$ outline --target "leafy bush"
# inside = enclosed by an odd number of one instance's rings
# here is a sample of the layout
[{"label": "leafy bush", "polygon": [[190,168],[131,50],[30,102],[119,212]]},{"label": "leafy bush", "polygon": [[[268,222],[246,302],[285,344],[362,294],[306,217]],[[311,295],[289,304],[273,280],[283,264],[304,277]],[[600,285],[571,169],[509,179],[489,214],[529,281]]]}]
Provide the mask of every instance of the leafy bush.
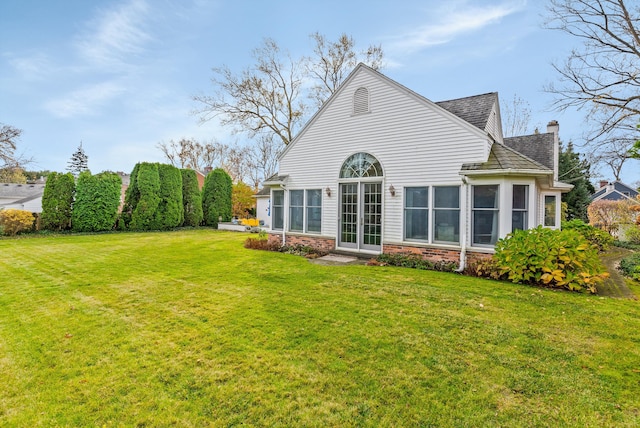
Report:
[{"label": "leafy bush", "polygon": [[189,226],[196,227],[200,225],[203,219],[202,200],[202,196],[198,186],[197,176],[194,170],[188,169],[181,169],[182,181],[182,186],[184,218],[183,226]]},{"label": "leafy bush", "polygon": [[640,245],[640,226],[635,225],[631,225],[625,230],[624,235],[626,241],[633,245]]},{"label": "leafy bush", "polygon": [[495,279],[500,279],[501,277],[500,269],[498,268],[497,261],[493,258],[481,260],[471,263],[466,267],[464,272],[466,275],[480,277]]},{"label": "leafy bush", "polygon": [[72,218],[72,227],[74,231],[85,232],[93,232],[112,230],[116,221],[121,192],[121,179],[118,174],[110,172],[103,172],[99,174],[93,175],[87,170],[80,173],[77,182],[75,200],[73,207]]},{"label": "leafy bush", "polygon": [[71,225],[72,207],[74,199],[75,189],[75,177],[70,173],[63,174],[54,172],[48,175],[42,199],[41,228],[49,230],[64,230],[69,229]]},{"label": "leafy bush", "polygon": [[575,291],[587,290],[592,293],[596,293],[596,284],[608,276],[598,256],[597,247],[585,239],[581,234],[574,230],[557,230],[539,227],[528,230],[518,230],[497,242],[494,256],[501,275],[516,283],[548,286]]},{"label": "leafy bush", "polygon": [[458,266],[456,263],[443,261],[433,262],[422,257],[416,254],[381,254],[375,259],[380,263],[392,266],[406,267],[411,268],[425,270],[433,270],[447,272],[453,272]]},{"label": "leafy bush", "polygon": [[13,209],[9,209],[5,210],[0,210],[0,228],[2,228],[2,233],[9,236],[13,236],[23,231],[32,229],[34,222],[34,217],[32,213],[28,211]]},{"label": "leafy bush", "polygon": [[593,244],[597,246],[599,251],[605,251],[614,243],[614,239],[610,234],[603,230],[590,225],[579,219],[575,219],[570,221],[562,222],[562,230],[574,230],[581,234],[585,238]]},{"label": "leafy bush", "polygon": [[619,269],[624,275],[636,280],[640,281],[640,253],[635,253],[621,260],[619,265]]},{"label": "leafy bush", "polygon": [[309,258],[315,258],[323,256],[327,254],[327,252],[311,246],[298,244],[294,245],[290,245],[278,246],[278,251],[289,254],[297,255]]},{"label": "leafy bush", "polygon": [[248,249],[253,249],[271,251],[280,251],[281,247],[277,241],[269,241],[266,236],[259,235],[258,237],[250,237],[245,240],[244,247]]}]

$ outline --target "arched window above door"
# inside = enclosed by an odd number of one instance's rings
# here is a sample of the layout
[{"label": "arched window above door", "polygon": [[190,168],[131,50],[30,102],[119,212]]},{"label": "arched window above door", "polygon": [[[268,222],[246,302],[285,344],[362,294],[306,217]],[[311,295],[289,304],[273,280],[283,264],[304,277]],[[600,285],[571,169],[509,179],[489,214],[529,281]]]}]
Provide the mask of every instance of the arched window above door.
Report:
[{"label": "arched window above door", "polygon": [[350,178],[373,177],[379,177],[383,176],[383,171],[380,163],[375,157],[367,153],[362,152],[351,155],[343,164],[340,173],[340,178]]}]

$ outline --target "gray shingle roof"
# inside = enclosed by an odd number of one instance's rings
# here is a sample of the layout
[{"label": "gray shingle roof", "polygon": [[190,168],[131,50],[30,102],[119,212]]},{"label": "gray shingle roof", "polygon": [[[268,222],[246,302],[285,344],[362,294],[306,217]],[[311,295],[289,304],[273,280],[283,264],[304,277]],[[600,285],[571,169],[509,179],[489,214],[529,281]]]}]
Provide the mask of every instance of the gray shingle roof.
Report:
[{"label": "gray shingle roof", "polygon": [[437,105],[482,130],[486,129],[487,123],[494,105],[499,95],[495,92],[451,100],[436,102]]},{"label": "gray shingle roof", "polygon": [[534,160],[552,170],[554,166],[554,155],[553,151],[554,147],[554,133],[540,133],[536,134],[523,136],[504,138],[504,144],[508,147],[524,155],[529,158]]},{"label": "gray shingle roof", "polygon": [[552,170],[541,164],[521,154],[514,150],[499,143],[494,143],[492,147],[487,161],[482,163],[473,163],[463,164],[461,170],[464,171],[495,171],[514,170],[523,171],[536,170],[544,172],[551,173]]}]

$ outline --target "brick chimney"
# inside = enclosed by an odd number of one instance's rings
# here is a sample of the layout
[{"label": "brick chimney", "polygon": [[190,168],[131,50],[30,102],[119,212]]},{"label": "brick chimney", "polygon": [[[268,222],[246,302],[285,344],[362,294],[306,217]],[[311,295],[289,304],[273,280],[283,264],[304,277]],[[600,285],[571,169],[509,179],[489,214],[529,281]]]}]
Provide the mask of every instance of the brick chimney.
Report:
[{"label": "brick chimney", "polygon": [[609,183],[607,180],[601,180],[599,183],[600,188],[602,188],[606,187]]},{"label": "brick chimney", "polygon": [[553,149],[554,157],[553,161],[554,169],[554,181],[558,181],[559,159],[559,123],[555,120],[551,120],[547,125],[547,133],[552,133],[554,136],[554,145]]}]

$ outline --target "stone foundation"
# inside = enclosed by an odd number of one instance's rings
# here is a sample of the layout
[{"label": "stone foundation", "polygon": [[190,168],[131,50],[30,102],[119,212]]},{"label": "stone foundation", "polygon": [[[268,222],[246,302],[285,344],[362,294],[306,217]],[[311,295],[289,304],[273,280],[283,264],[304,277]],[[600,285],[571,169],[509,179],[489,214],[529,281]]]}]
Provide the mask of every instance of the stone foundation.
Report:
[{"label": "stone foundation", "polygon": [[[326,252],[330,252],[336,249],[335,239],[317,236],[286,234],[286,244],[294,246],[297,245],[307,246]],[[269,242],[276,242],[281,245],[282,243],[282,234],[269,233]]]}]

